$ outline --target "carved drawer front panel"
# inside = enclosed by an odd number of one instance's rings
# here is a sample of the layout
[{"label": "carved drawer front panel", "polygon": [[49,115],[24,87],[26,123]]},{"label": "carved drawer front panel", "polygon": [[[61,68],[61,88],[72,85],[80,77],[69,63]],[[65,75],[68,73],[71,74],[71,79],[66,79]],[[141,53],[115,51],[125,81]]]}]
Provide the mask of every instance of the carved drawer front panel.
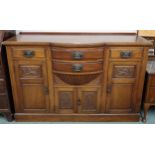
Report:
[{"label": "carved drawer front panel", "polygon": [[56,108],[56,112],[61,113],[74,113],[76,109],[76,90],[73,88],[69,88],[65,87],[67,88],[55,88],[55,100]]},{"label": "carved drawer front panel", "polygon": [[40,65],[21,65],[19,69],[20,71],[20,77],[23,78],[41,78],[42,76],[42,66]]},{"label": "carved drawer front panel", "polygon": [[118,48],[120,47],[113,47],[115,48],[110,48],[110,58],[117,59],[141,59],[143,56],[144,48],[138,47],[124,47]]},{"label": "carved drawer front panel", "polygon": [[79,110],[78,111],[82,113],[97,113],[99,110],[100,102],[101,98],[100,93],[100,89],[98,88],[79,88],[78,91],[78,100],[77,98]]},{"label": "carved drawer front panel", "polygon": [[103,48],[60,48],[54,47],[53,49],[52,47],[52,51],[53,57],[54,59],[63,60],[93,60],[102,59],[103,57]]},{"label": "carved drawer front panel", "polygon": [[127,78],[134,78],[136,73],[136,66],[135,65],[131,66],[132,65],[128,66],[129,65],[125,66],[126,65],[122,66],[124,65],[114,65],[113,67],[113,71],[112,75],[113,73],[112,77],[115,78],[122,78],[120,77]]},{"label": "carved drawer front panel", "polygon": [[45,58],[46,56],[46,52],[45,48],[39,47],[34,48],[36,47],[26,47],[28,46],[24,47],[20,47],[20,46],[18,47],[12,47],[12,54],[13,58],[22,58],[26,59],[39,58]]}]

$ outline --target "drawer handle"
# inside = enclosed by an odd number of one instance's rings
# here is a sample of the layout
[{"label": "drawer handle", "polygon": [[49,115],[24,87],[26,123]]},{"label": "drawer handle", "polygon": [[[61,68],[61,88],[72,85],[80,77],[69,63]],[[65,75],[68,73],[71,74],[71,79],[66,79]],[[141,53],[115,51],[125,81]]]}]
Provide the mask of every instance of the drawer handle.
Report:
[{"label": "drawer handle", "polygon": [[23,57],[30,58],[31,58],[35,56],[35,55],[34,51],[26,50],[25,50],[23,54],[25,56]]},{"label": "drawer handle", "polygon": [[72,67],[72,71],[74,72],[78,72],[82,71],[83,67],[83,65],[81,64],[73,64]]},{"label": "drawer handle", "polygon": [[77,59],[78,60],[83,59],[84,55],[82,52],[75,51],[75,53],[74,51],[72,55],[73,59]]},{"label": "drawer handle", "polygon": [[131,58],[132,56],[132,51],[124,51],[120,52],[121,59],[122,58]]}]

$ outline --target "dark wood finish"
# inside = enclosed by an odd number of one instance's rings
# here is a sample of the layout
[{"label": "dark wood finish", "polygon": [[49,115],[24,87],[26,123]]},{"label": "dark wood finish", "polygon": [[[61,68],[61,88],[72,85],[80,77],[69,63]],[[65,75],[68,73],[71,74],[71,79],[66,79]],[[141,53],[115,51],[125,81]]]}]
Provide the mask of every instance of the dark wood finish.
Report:
[{"label": "dark wood finish", "polygon": [[143,86],[146,65],[148,48],[153,45],[144,39],[133,35],[92,34],[63,34],[35,34],[23,34],[13,38],[3,43],[7,48],[7,55],[9,63],[9,67],[11,78],[16,113],[15,117],[17,121],[138,121],[140,118],[140,110]]},{"label": "dark wood finish", "polygon": [[2,30],[0,30],[0,113],[1,113],[6,117],[8,121],[12,121],[13,117],[14,110],[13,106],[13,102],[12,97],[10,85],[10,80],[8,72],[8,68],[7,64],[6,53],[5,47],[1,45],[2,41],[3,41],[13,36],[15,36],[15,31],[7,30],[8,31]]},{"label": "dark wood finish", "polygon": [[147,121],[147,117],[148,109],[149,111],[150,107],[155,106],[155,61],[148,61],[147,69],[146,74],[146,78],[145,85],[146,87],[144,93],[144,116],[143,121],[145,122]]}]

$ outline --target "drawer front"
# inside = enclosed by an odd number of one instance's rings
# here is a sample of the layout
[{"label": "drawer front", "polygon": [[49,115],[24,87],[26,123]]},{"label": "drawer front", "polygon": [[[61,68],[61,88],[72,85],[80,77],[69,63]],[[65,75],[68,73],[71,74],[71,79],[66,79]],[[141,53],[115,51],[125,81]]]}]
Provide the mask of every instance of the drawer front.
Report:
[{"label": "drawer front", "polygon": [[28,58],[26,59],[31,58],[45,58],[46,56],[45,49],[43,48],[38,48],[40,47],[35,48],[31,47],[33,48],[25,47],[15,47],[17,48],[13,48],[13,50],[12,54],[13,58]]},{"label": "drawer front", "polygon": [[125,48],[111,48],[110,51],[110,58],[119,59],[140,59],[144,56],[143,55],[144,48],[134,48],[130,47],[132,48],[128,47],[127,48],[123,47]]},{"label": "drawer front", "polygon": [[65,60],[93,60],[102,59],[103,57],[103,48],[52,48],[52,52],[53,56],[54,59]]},{"label": "drawer front", "polygon": [[149,81],[150,79],[150,86],[154,86],[155,88],[155,75],[151,75],[153,76],[150,76]]},{"label": "drawer front", "polygon": [[64,62],[53,61],[53,67],[54,71],[67,72],[71,72],[75,73],[82,72],[93,72],[102,71],[102,66],[103,68],[102,62],[89,62],[91,63],[78,62],[74,63]]}]

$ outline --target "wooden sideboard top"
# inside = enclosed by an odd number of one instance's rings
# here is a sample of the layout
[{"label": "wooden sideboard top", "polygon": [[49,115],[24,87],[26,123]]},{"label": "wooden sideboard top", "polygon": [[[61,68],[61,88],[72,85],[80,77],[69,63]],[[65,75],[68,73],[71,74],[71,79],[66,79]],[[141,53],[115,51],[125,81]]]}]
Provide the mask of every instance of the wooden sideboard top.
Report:
[{"label": "wooden sideboard top", "polygon": [[115,46],[124,45],[128,45],[147,46],[151,46],[152,44],[151,42],[143,38],[136,35],[132,35],[116,34],[85,34],[79,33],[74,34],[66,33],[62,34],[64,33],[38,34],[20,34],[2,43],[5,45],[48,45],[50,44],[56,46],[84,46],[82,45],[89,46],[94,46],[113,45],[117,45]]}]

